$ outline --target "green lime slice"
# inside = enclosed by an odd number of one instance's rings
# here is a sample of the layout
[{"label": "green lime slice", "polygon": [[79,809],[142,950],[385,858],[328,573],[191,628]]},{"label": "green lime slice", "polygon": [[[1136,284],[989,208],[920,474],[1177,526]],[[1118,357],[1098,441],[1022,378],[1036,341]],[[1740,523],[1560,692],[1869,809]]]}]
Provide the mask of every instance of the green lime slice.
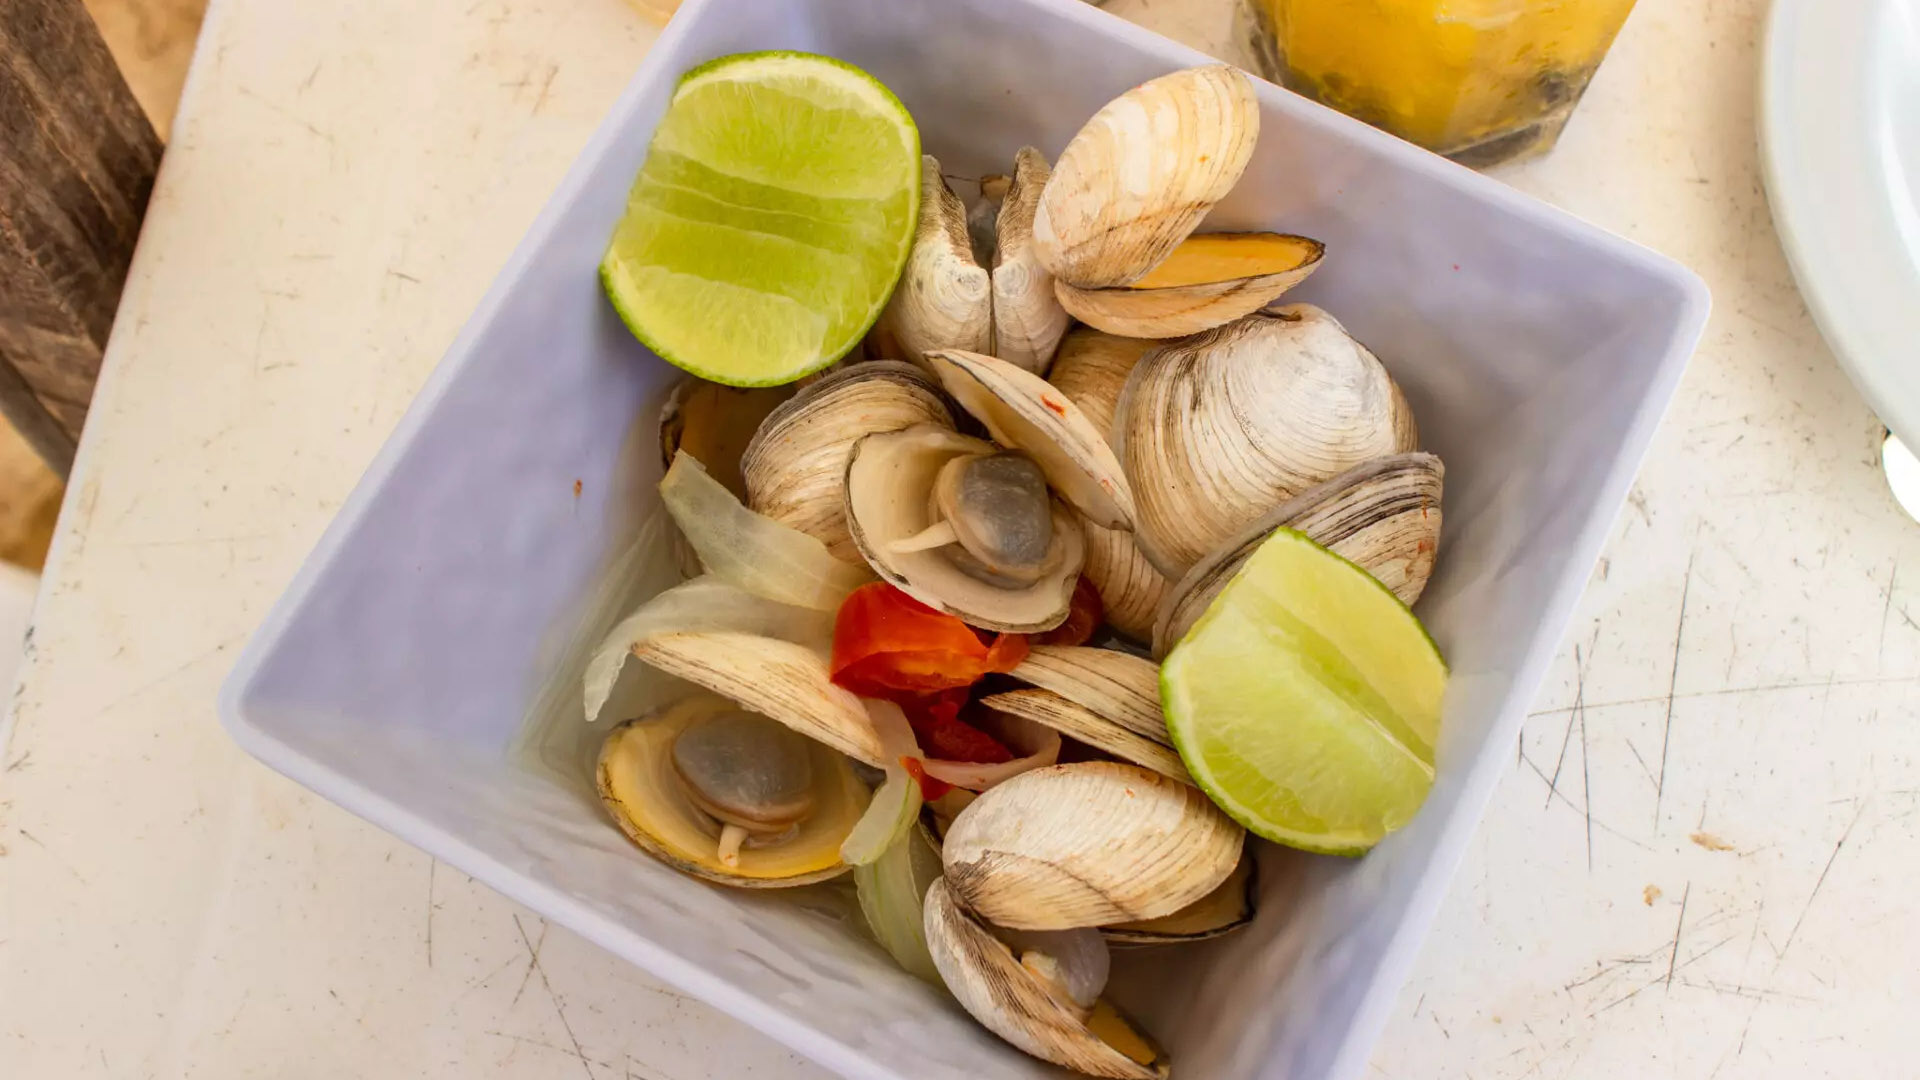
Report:
[{"label": "green lime slice", "polygon": [[1266,540],[1166,659],[1161,672],[1162,700],[1171,735],[1195,781],[1221,808],[1256,834],[1286,845],[1329,854],[1359,855],[1414,817],[1432,785],[1434,752],[1448,670],[1437,648],[1413,613],[1369,574],[1295,531],[1282,529]]},{"label": "green lime slice", "polygon": [[760,52],[721,57],[685,74],[657,130],[599,271],[607,294],[632,333],[662,358],[698,376],[739,387],[784,384],[826,366],[854,347],[883,310],[911,248],[918,211],[921,164],[919,134],[908,111],[887,88],[864,72],[839,60],[796,52]]}]

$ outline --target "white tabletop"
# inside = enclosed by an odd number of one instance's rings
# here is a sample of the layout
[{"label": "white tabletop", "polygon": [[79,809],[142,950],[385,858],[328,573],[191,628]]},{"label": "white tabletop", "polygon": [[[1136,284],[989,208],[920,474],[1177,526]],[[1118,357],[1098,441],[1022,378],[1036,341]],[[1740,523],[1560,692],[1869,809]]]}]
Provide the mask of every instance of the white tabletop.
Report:
[{"label": "white tabletop", "polygon": [[[819,1077],[818,1069],[246,760],[216,725],[212,699],[241,642],[285,584],[652,40],[654,30],[621,0],[214,0],[121,311],[38,608],[0,775],[0,1074],[9,1077]],[[1920,529],[1896,512],[1874,464],[1879,429],[1810,326],[1772,234],[1756,167],[1753,104],[1763,0],[1665,0],[1636,12],[1557,153],[1503,178],[1695,267],[1714,287],[1716,316],[1610,544],[1507,777],[1373,1060],[1388,1077],[1794,1078],[1912,1076],[1920,986],[1920,709]],[[1209,0],[1115,0],[1115,8],[1207,48],[1232,40],[1224,9]]]}]

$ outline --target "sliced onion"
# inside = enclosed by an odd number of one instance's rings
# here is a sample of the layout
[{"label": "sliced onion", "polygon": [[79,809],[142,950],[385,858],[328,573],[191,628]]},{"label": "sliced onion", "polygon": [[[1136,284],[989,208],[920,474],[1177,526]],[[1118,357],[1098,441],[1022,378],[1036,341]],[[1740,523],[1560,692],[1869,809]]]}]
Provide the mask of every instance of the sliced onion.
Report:
[{"label": "sliced onion", "polygon": [[927,759],[921,763],[927,775],[955,786],[973,791],[984,791],[997,784],[1027,771],[1055,764],[1062,748],[1059,734],[1036,724],[1034,737],[1019,748],[1031,750],[1027,755],[1004,763],[986,764]]},{"label": "sliced onion", "polygon": [[841,847],[841,857],[848,864],[858,867],[873,863],[911,831],[918,817],[923,800],[917,783],[905,769],[896,766],[887,769],[886,778],[875,791],[865,812],[846,837]]},{"label": "sliced onion", "polygon": [[825,654],[830,649],[834,618],[828,612],[778,602],[750,593],[711,575],[704,575],[659,593],[615,626],[605,637],[588,662],[583,680],[585,714],[590,723],[599,719],[635,644],[662,633],[724,631],[749,633],[798,643]]},{"label": "sliced onion", "polygon": [[833,613],[854,589],[875,579],[868,567],[837,560],[820,540],[747,509],[726,487],[712,478],[698,460],[680,451],[659,486],[663,503],[710,574],[744,591],[786,604]]},{"label": "sliced onion", "polygon": [[861,910],[875,938],[906,972],[936,986],[944,985],[925,942],[923,916],[924,893],[942,874],[941,858],[919,829],[911,829],[870,865],[854,867],[853,874]]},{"label": "sliced onion", "polygon": [[861,699],[879,739],[885,763],[885,779],[875,791],[866,811],[843,842],[841,854],[844,861],[856,868],[870,864],[895,845],[912,829],[923,803],[919,784],[904,767],[902,760],[921,756],[911,727],[900,707],[895,703],[873,699]]},{"label": "sliced onion", "polygon": [[901,706],[893,702],[880,699],[863,698],[862,703],[865,707],[887,761],[896,763],[903,757],[920,757],[921,753],[915,734]]}]

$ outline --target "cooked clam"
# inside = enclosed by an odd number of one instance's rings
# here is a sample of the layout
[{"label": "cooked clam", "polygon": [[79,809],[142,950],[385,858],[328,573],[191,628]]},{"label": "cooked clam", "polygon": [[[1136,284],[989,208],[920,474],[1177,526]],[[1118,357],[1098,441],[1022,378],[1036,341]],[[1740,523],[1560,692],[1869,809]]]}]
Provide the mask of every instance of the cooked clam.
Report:
[{"label": "cooked clam", "polygon": [[1169,915],[1201,899],[1230,874],[1241,853],[1244,831],[1195,788],[1133,764],[1089,762],[1036,769],[989,789],[963,810],[946,833],[942,851],[947,883],[960,903],[996,925],[1018,929],[1047,930],[1091,927]]},{"label": "cooked clam", "polygon": [[748,505],[757,512],[823,541],[835,556],[854,563],[861,559],[846,526],[843,491],[846,463],[855,442],[864,435],[927,423],[951,426],[952,414],[937,387],[921,370],[901,361],[853,364],[813,384],[773,410],[762,420],[740,459]]},{"label": "cooked clam", "polygon": [[1213,65],[1176,72],[1144,83],[1104,106],[1073,138],[1056,164],[1035,216],[1034,239],[1040,262],[1059,280],[1082,290],[1122,285],[1136,281],[1172,253],[1237,182],[1249,162],[1259,133],[1260,111],[1250,77],[1229,66]]},{"label": "cooked clam", "polygon": [[[1099,591],[1107,624],[1117,633],[1144,643],[1149,640],[1164,589],[1170,584],[1138,550],[1132,533],[1083,522],[1087,551],[1083,575]],[[1159,342],[1117,336],[1082,326],[1069,332],[1059,345],[1047,379],[1081,409],[1103,439],[1110,437],[1118,400],[1129,375],[1141,357]]]},{"label": "cooked clam", "polygon": [[839,848],[865,809],[868,795],[845,757],[763,716],[740,710],[724,698],[701,694],[613,729],[602,747],[595,776],[602,802],[621,829],[643,850],[682,871],[718,883],[746,887],[780,887],[815,883],[845,872]]},{"label": "cooked clam", "polygon": [[1031,684],[1038,689],[1017,690],[988,696],[981,701],[986,707],[1041,723],[1085,744],[1184,783],[1192,781],[1172,743],[1161,712],[1157,664],[1127,653],[1099,648],[1038,645],[1009,676]]},{"label": "cooked clam", "polygon": [[1035,645],[1025,660],[1009,674],[1014,678],[1063,697],[1140,736],[1164,746],[1172,746],[1161,707],[1158,664],[1128,653],[1104,648]]},{"label": "cooked clam", "polygon": [[776,639],[726,630],[656,634],[632,645],[634,657],[774,720],[808,738],[870,766],[881,767],[889,760],[865,707],[857,696],[832,683],[826,658],[809,647]]},{"label": "cooked clam", "polygon": [[683,449],[705,466],[710,474],[739,498],[747,497],[741,462],[763,419],[795,394],[791,386],[748,388],[727,386],[688,376],[675,385],[662,409],[660,425],[661,462],[663,467],[670,467],[676,454]]},{"label": "cooked clam", "polygon": [[1205,612],[1219,592],[1267,537],[1280,528],[1294,529],[1372,574],[1404,603],[1412,605],[1422,594],[1436,558],[1442,519],[1441,505],[1444,467],[1432,454],[1412,453],[1385,457],[1364,463],[1298,495],[1263,516],[1198,563],[1168,592],[1153,635],[1155,655],[1164,656]]},{"label": "cooked clam", "polygon": [[1177,752],[1170,746],[1138,734],[1114,722],[1098,712],[1048,690],[1024,689],[989,695],[979,702],[987,708],[1036,722],[1089,746],[1183,783],[1193,783]]},{"label": "cooked clam", "polygon": [[1054,290],[1054,279],[1038,259],[1032,235],[1033,222],[1043,190],[1051,172],[1043,153],[1029,146],[1016,154],[1015,171],[998,210],[994,252],[991,258],[994,328],[994,356],[1044,376],[1071,321]]},{"label": "cooked clam", "polygon": [[944,880],[929,887],[923,909],[927,946],[943,981],[961,1004],[979,1022],[1026,1053],[1088,1075],[1129,1080],[1165,1080],[1169,1073],[1168,1056],[1103,997],[1110,957],[1098,932],[1087,930],[1024,935],[990,927],[960,904]]},{"label": "cooked clam", "polygon": [[980,178],[981,199],[968,208],[966,219],[971,249],[976,265],[983,267],[992,267],[998,248],[998,218],[1012,182],[1011,177],[1001,174],[994,174]]},{"label": "cooked clam", "polygon": [[927,350],[953,348],[982,351],[992,347],[992,296],[990,272],[975,261],[965,207],[946,182],[935,157],[923,157],[921,210],[914,245],[891,300],[874,328],[881,357],[921,363]]},{"label": "cooked clam", "polygon": [[1023,451],[1034,460],[1055,492],[1091,521],[1110,528],[1132,528],[1134,502],[1118,460],[1099,430],[1062,392],[1034,373],[993,357],[957,350],[942,350],[927,354],[928,363],[952,398],[987,428],[994,440],[1002,446]]},{"label": "cooked clam", "polygon": [[987,629],[1036,633],[1064,622],[1084,555],[1082,536],[1068,509],[1053,501],[1034,461],[940,426],[925,424],[861,438],[848,458],[844,479],[845,514],[855,546],[877,573],[921,602]]},{"label": "cooked clam", "polygon": [[1110,944],[1129,946],[1174,944],[1206,940],[1224,935],[1250,923],[1255,910],[1257,860],[1248,852],[1242,858],[1231,875],[1207,896],[1179,912],[1157,919],[1117,924],[1101,928],[1101,933]]},{"label": "cooked clam", "polygon": [[1302,237],[1268,233],[1234,233],[1191,236],[1146,276],[1125,285],[1086,290],[1062,282],[1056,283],[1056,295],[1067,314],[1100,330],[1127,337],[1157,339],[1185,336],[1217,327],[1265,307],[1305,279],[1319,266],[1325,250],[1319,242]]},{"label": "cooked clam", "polygon": [[1378,359],[1326,313],[1310,305],[1293,305],[1254,314],[1212,331],[1170,343],[1147,354],[1133,370],[1120,402],[1114,438],[1138,504],[1136,539],[1143,554],[1167,577],[1176,578],[1280,503],[1361,463],[1417,447],[1417,430],[1403,396]]}]

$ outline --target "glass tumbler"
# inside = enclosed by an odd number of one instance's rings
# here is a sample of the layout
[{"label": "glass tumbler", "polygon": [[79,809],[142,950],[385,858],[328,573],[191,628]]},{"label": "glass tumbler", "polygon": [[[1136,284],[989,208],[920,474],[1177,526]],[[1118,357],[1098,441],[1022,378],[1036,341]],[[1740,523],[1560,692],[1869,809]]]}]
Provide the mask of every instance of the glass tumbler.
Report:
[{"label": "glass tumbler", "polygon": [[1552,147],[1634,4],[1634,0],[1245,0],[1254,18],[1254,46],[1272,78],[1295,91],[1465,164],[1481,167],[1542,152]]}]

